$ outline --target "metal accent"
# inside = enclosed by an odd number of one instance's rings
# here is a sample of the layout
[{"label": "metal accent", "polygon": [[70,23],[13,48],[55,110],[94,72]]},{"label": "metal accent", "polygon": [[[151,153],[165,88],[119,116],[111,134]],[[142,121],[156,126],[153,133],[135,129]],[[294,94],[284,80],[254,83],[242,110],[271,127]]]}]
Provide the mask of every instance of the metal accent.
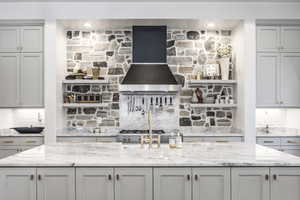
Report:
[{"label": "metal accent", "polygon": [[194,175],[196,182],[198,179],[198,175],[196,173],[195,176]]},{"label": "metal accent", "polygon": [[120,178],[118,173],[116,176],[116,177],[117,182]]},{"label": "metal accent", "polygon": [[108,176],[108,180],[112,180],[112,175],[110,173]]},{"label": "metal accent", "polygon": [[30,180],[34,180],[34,175],[32,175],[34,174],[30,175]]},{"label": "metal accent", "polygon": [[190,178],[191,180],[189,173],[187,176],[187,180],[190,181]]},{"label": "metal accent", "polygon": [[277,175],[275,174],[274,173],[273,178],[276,182],[277,178]]},{"label": "metal accent", "polygon": [[265,176],[265,180],[268,181],[269,179],[269,175],[267,173]]},{"label": "metal accent", "polygon": [[177,92],[181,89],[181,85],[164,85],[144,84],[138,85],[140,84],[120,84],[119,87],[119,91],[122,92],[146,92],[163,93]]}]

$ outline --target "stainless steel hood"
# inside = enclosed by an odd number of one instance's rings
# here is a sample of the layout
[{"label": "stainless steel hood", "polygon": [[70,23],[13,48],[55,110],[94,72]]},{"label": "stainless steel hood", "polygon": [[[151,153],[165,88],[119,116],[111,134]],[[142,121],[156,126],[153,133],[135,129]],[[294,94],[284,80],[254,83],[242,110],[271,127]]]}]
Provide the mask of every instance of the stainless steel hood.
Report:
[{"label": "stainless steel hood", "polygon": [[120,92],[176,92],[180,90],[181,86],[176,80],[168,66],[166,62],[166,36],[167,32],[166,26],[133,26],[133,63],[130,67],[119,88]]}]

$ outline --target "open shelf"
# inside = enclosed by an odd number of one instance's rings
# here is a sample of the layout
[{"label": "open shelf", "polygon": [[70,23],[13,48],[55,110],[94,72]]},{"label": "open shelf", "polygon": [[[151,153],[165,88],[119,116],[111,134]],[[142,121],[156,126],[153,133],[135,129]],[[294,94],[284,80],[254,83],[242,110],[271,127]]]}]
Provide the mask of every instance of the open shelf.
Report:
[{"label": "open shelf", "polygon": [[203,84],[237,84],[237,81],[235,80],[191,80],[188,82],[189,86],[195,86]]},{"label": "open shelf", "polygon": [[190,104],[192,108],[193,107],[208,107],[223,108],[233,108],[237,107],[237,104]]},{"label": "open shelf", "polygon": [[108,106],[108,103],[65,103],[64,102],[63,107],[67,108],[78,107],[101,107]]},{"label": "open shelf", "polygon": [[62,83],[65,84],[108,84],[108,81],[106,80],[85,80],[78,79],[74,80],[63,80]]}]

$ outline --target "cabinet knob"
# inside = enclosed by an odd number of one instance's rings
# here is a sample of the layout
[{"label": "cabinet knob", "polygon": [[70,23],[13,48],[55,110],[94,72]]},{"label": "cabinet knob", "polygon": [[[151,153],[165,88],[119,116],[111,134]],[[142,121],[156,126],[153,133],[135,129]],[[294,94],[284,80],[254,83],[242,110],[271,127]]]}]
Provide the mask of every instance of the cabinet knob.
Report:
[{"label": "cabinet knob", "polygon": [[38,180],[42,180],[42,177],[39,173],[38,178]]},{"label": "cabinet knob", "polygon": [[265,180],[268,181],[269,179],[269,175],[267,173],[265,176]]},{"label": "cabinet knob", "polygon": [[277,175],[275,174],[274,173],[273,178],[276,182],[277,178]]},{"label": "cabinet knob", "polygon": [[30,175],[30,180],[34,180],[34,175],[32,175],[34,174]]},{"label": "cabinet knob", "polygon": [[194,177],[197,182],[198,179],[198,175],[196,173]]},{"label": "cabinet knob", "polygon": [[119,180],[120,178],[118,173],[116,176],[116,180]]},{"label": "cabinet knob", "polygon": [[191,180],[189,173],[187,176],[187,180],[190,181],[190,178]]},{"label": "cabinet knob", "polygon": [[108,180],[112,180],[112,175],[110,173],[108,176]]}]

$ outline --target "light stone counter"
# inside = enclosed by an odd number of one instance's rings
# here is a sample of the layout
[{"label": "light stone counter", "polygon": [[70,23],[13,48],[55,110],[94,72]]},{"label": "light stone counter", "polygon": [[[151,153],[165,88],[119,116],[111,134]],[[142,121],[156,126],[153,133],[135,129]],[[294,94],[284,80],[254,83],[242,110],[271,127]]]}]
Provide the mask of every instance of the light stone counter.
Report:
[{"label": "light stone counter", "polygon": [[265,132],[265,128],[257,128],[257,137],[300,137],[300,131],[299,129],[287,128],[280,128],[274,127],[269,129],[269,133],[267,133]]},{"label": "light stone counter", "polygon": [[14,130],[10,129],[0,129],[0,137],[42,137],[44,136],[43,133],[37,134],[21,134]]},{"label": "light stone counter", "polygon": [[194,167],[217,166],[300,166],[300,158],[262,146],[257,145],[253,147],[243,143],[228,143],[224,144],[214,143],[202,143],[184,144],[182,149],[169,149],[168,145],[164,145],[159,149],[155,149],[141,148],[140,145],[122,145],[119,143],[105,144],[103,143],[67,144],[62,143],[54,145],[44,145],[0,160],[0,167],[6,167],[10,166],[15,167],[53,167],[57,166],[66,167],[78,167],[83,166],[90,167],[141,167],[145,166],[150,167]]}]

